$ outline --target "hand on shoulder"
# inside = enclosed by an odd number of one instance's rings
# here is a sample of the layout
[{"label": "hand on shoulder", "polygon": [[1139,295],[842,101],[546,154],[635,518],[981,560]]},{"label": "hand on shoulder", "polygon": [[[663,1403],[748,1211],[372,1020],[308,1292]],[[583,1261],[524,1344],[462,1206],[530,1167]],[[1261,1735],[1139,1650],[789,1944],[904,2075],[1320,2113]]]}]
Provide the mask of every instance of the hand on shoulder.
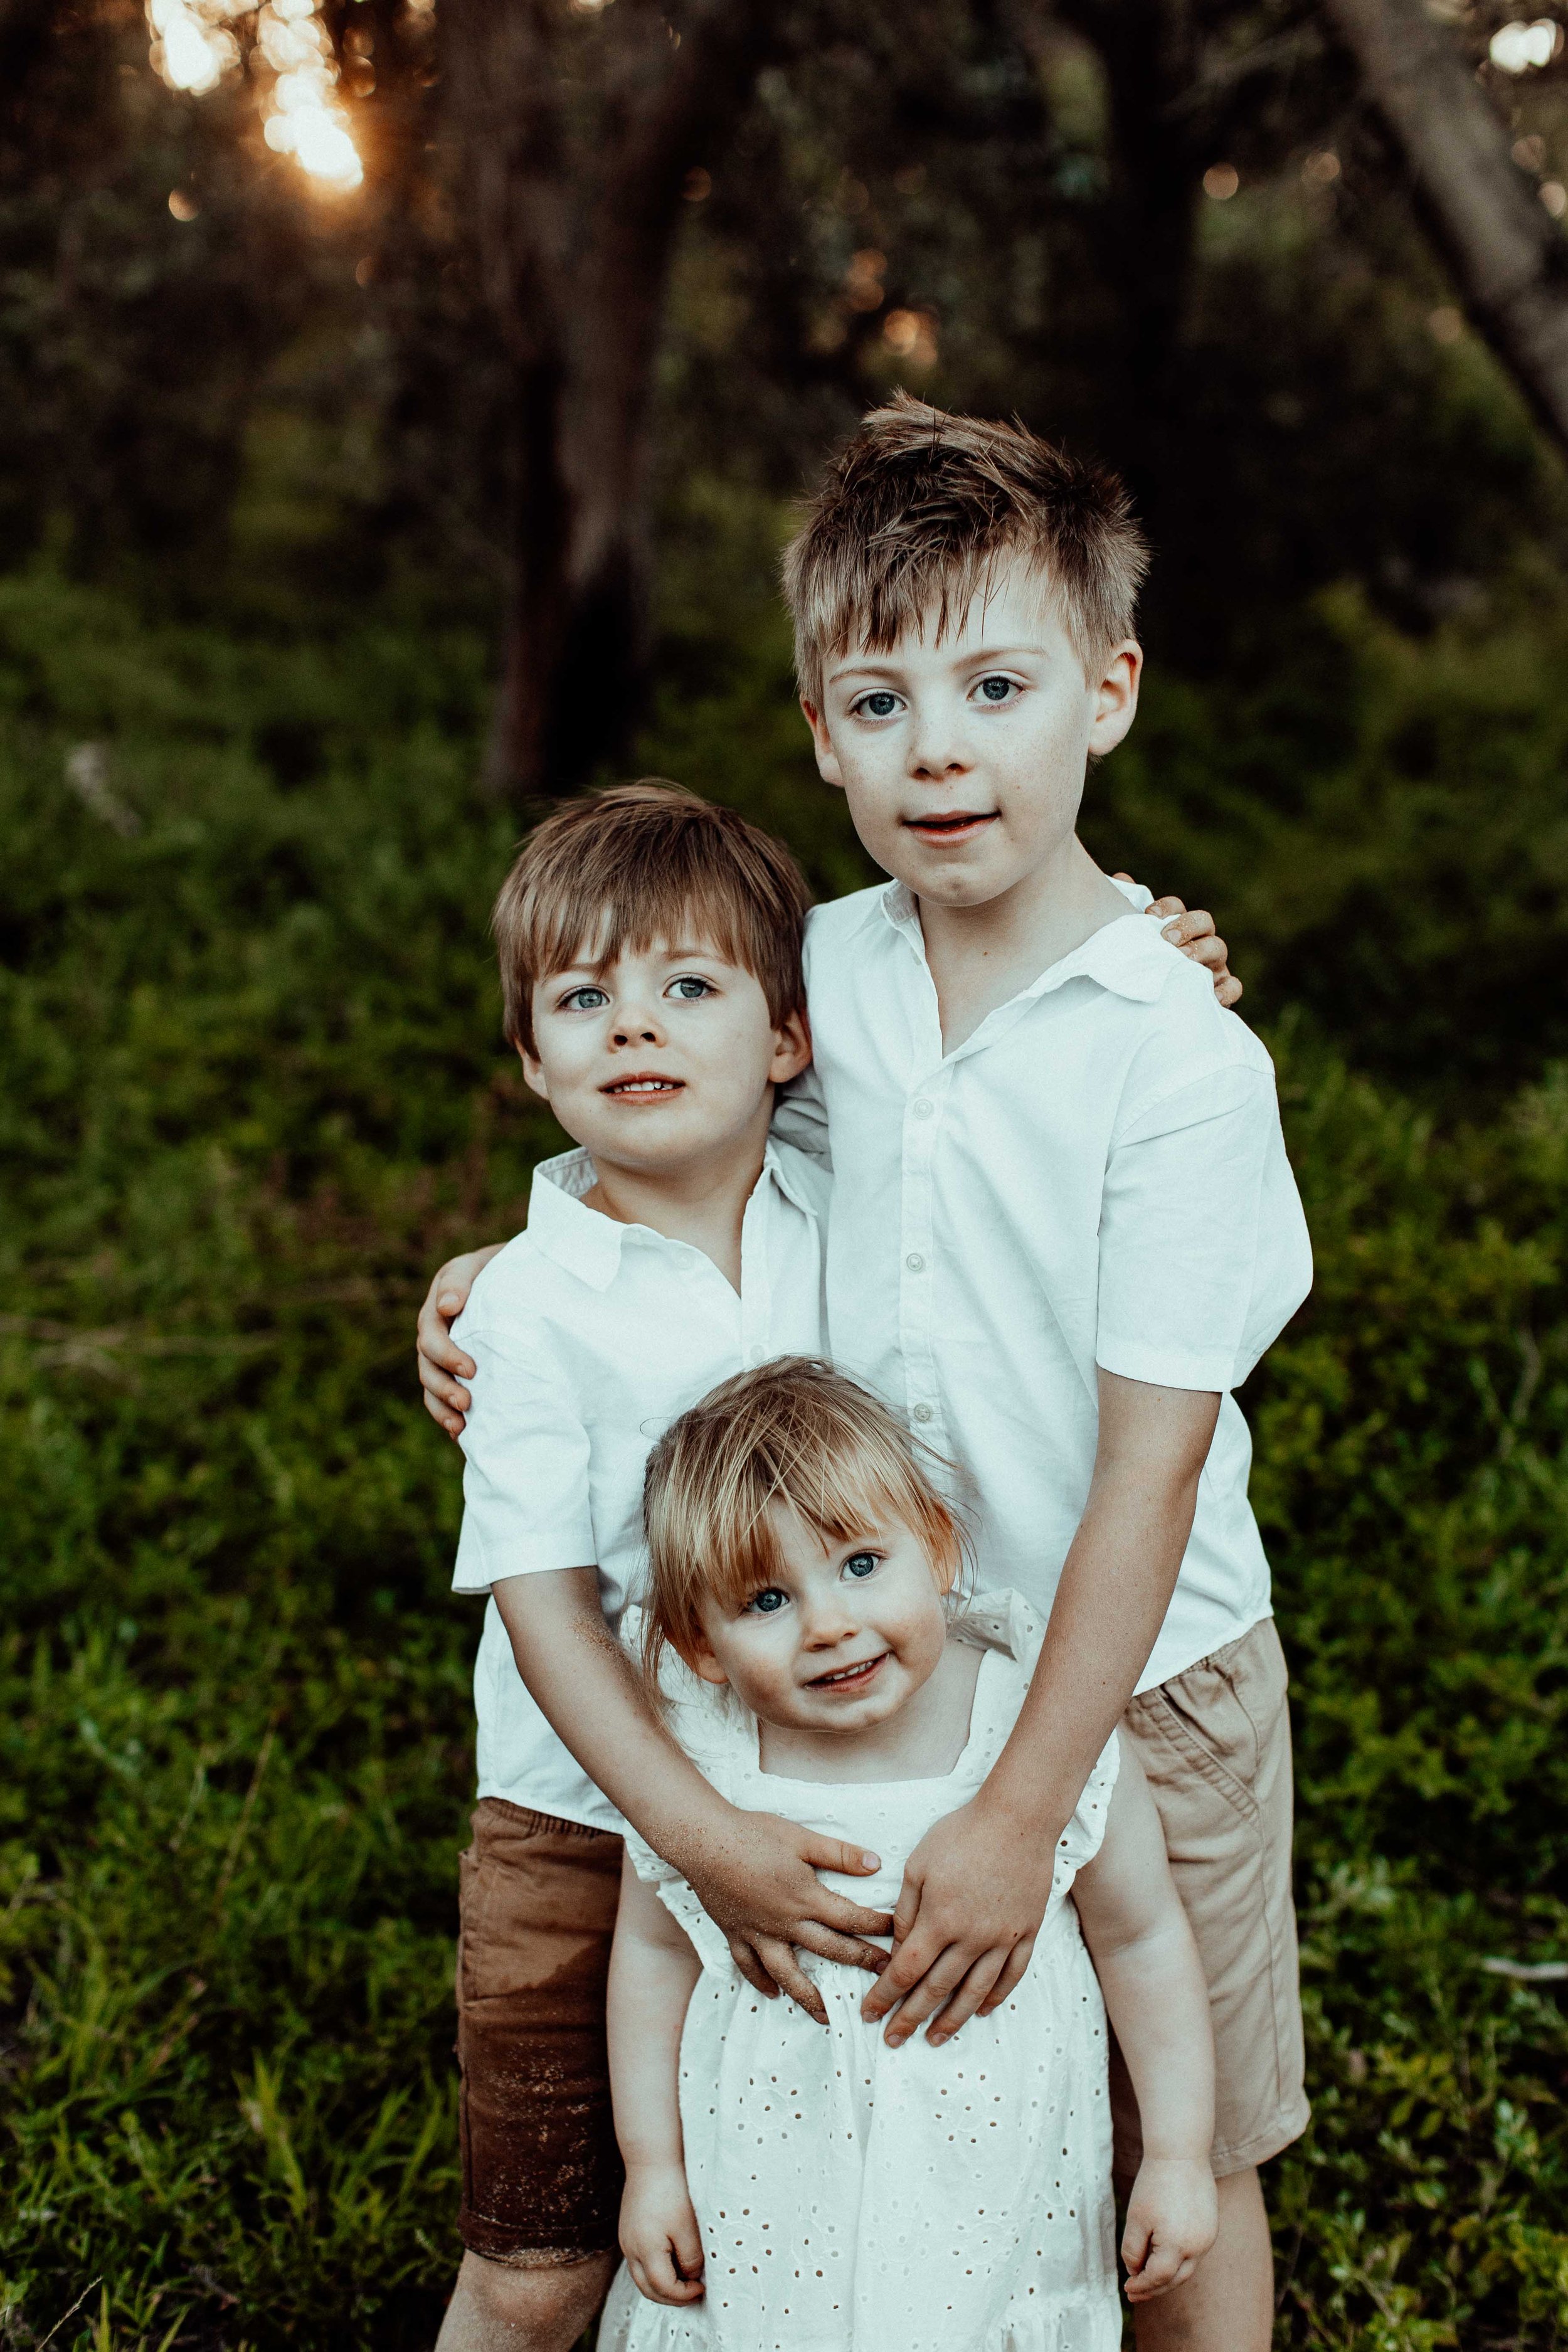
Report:
[{"label": "hand on shoulder", "polygon": [[505,1244],[488,1244],[448,1260],[436,1272],[419,1312],[416,1326],[416,1363],[426,1410],[451,1439],[460,1439],[472,1399],[462,1382],[473,1379],[476,1368],[471,1359],[451,1340],[451,1327],[464,1309],[478,1275]]},{"label": "hand on shoulder", "polygon": [[[1185,955],[1210,973],[1216,998],[1223,1008],[1234,1008],[1244,993],[1242,982],[1229,971],[1227,942],[1217,935],[1213,917],[1205,910],[1189,910],[1178,896],[1170,895],[1154,900],[1144,913],[1161,922],[1163,937]],[[1131,883],[1134,878],[1122,871],[1111,878]]]}]

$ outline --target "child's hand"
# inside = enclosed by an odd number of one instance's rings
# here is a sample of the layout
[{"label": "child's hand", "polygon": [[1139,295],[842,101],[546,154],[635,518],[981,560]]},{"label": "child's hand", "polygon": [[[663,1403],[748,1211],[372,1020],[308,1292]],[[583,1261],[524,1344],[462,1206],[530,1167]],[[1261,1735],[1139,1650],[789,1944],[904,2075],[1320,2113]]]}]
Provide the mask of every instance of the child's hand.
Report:
[{"label": "child's hand", "polygon": [[[1162,923],[1163,936],[1186,955],[1210,971],[1218,1003],[1226,1009],[1234,1006],[1244,993],[1241,982],[1228,971],[1226,941],[1217,936],[1212,916],[1205,910],[1188,910],[1179,898],[1173,895],[1155,900],[1144,912]],[[1112,878],[1130,883],[1134,877],[1121,872]]]},{"label": "child's hand", "polygon": [[620,2212],[619,2242],[636,2286],[647,2300],[680,2306],[702,2298],[703,2253],[698,2227],[681,2165],[633,2165],[628,2168]]},{"label": "child's hand", "polygon": [[1214,2180],[1206,2160],[1145,2158],[1135,2181],[1121,2245],[1121,2255],[1128,2273],[1125,2293],[1133,2304],[1150,2301],[1189,2280],[1217,2232],[1217,2200]]},{"label": "child's hand", "polygon": [[889,2016],[884,2039],[896,2049],[930,2018],[929,2042],[940,2047],[974,2013],[988,2014],[1008,1999],[1026,1969],[1051,1892],[1057,1838],[1061,1828],[1022,1822],[1005,1803],[983,1790],[966,1805],[935,1822],[910,1856],[894,1917],[894,1956],[863,2000],[860,2015],[868,2021]]},{"label": "child's hand", "polygon": [[710,1916],[726,1935],[737,1968],[753,1987],[770,1997],[781,1989],[820,2024],[826,2024],[826,2011],[818,1990],[798,1965],[797,1948],[843,1963],[879,1971],[887,1963],[887,1952],[862,1938],[891,1934],[891,1915],[864,1909],[821,1885],[818,1871],[861,1875],[876,1873],[878,1856],[776,1816],[736,1811],[729,1822],[703,1822],[699,1835],[666,1854],[689,1881]]},{"label": "child's hand", "polygon": [[448,1261],[435,1275],[417,1319],[417,1369],[426,1410],[451,1438],[460,1437],[472,1397],[459,1383],[473,1377],[475,1365],[450,1339],[450,1325],[462,1311],[478,1274],[503,1244],[488,1245]]}]

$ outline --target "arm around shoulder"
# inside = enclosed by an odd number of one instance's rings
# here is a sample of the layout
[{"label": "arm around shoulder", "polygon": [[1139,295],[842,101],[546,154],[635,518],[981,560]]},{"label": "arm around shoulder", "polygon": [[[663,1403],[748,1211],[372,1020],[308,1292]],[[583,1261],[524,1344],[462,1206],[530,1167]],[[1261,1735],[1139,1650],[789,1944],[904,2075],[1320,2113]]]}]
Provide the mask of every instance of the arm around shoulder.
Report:
[{"label": "arm around shoulder", "polygon": [[477,1276],[505,1244],[498,1242],[459,1255],[443,1265],[433,1278],[416,1321],[416,1366],[426,1410],[452,1439],[460,1438],[472,1399],[461,1383],[473,1376],[474,1365],[452,1336],[452,1326],[465,1307]]}]

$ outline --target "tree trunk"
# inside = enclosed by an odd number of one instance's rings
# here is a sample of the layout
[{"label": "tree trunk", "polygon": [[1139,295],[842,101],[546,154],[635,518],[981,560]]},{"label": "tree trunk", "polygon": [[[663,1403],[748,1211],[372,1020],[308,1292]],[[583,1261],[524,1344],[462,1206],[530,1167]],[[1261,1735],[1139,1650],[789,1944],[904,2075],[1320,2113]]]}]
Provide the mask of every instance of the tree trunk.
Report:
[{"label": "tree trunk", "polygon": [[1147,520],[1158,531],[1161,493],[1174,461],[1173,438],[1181,409],[1180,355],[1190,309],[1196,257],[1196,215],[1202,160],[1190,115],[1183,107],[1196,74],[1196,38],[1188,0],[1062,0],[1061,16],[1096,48],[1105,70],[1110,114],[1112,177],[1098,230],[1102,281],[1116,292],[1122,325],[1110,380],[1116,387],[1107,438]]},{"label": "tree trunk", "polygon": [[1511,160],[1508,131],[1479,86],[1453,35],[1427,16],[1419,0],[1325,0],[1328,16],[1357,63],[1363,86],[1405,162],[1428,225],[1449,265],[1469,315],[1523,390],[1542,423],[1568,450],[1568,240],[1541,205],[1530,181]]},{"label": "tree trunk", "polygon": [[765,0],[691,0],[667,16],[655,0],[627,0],[574,18],[558,0],[447,0],[441,13],[447,112],[461,152],[461,182],[486,299],[502,336],[511,373],[512,584],[488,780],[496,792],[522,796],[571,790],[623,753],[642,707],[647,665],[647,453],[653,383],[671,257],[689,171],[712,165],[764,53],[774,15]]}]

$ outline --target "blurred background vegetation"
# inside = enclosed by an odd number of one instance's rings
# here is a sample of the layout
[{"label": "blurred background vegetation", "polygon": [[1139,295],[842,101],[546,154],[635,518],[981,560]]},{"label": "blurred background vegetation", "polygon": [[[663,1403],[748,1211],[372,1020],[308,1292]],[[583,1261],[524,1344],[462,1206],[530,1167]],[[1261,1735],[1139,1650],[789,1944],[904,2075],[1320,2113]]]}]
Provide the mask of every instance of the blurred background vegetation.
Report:
[{"label": "blurred background vegetation", "polygon": [[[1553,2347],[1568,2340],[1568,485],[1433,253],[1406,169],[1311,11],[1085,0],[1057,10],[832,0],[766,11],[765,34],[715,60],[656,163],[624,147],[641,86],[616,81],[617,25],[675,70],[714,33],[701,1],[496,11],[536,45],[489,74],[528,71],[531,201],[567,228],[515,236],[497,294],[472,0],[270,0],[273,24],[320,26],[334,180],[279,142],[268,26],[206,0],[179,1],[215,52],[211,89],[164,0],[155,59],[131,0],[0,0],[0,2344],[237,2351],[431,2342],[457,2257],[450,2015],[456,1852],[472,1783],[468,1675],[478,1622],[446,1591],[459,1499],[458,1457],[419,1413],[411,1380],[411,1314],[431,1265],[454,1246],[516,1229],[532,1161],[557,1139],[507,1062],[485,929],[487,906],[531,804],[520,784],[666,772],[742,807],[790,837],[823,894],[858,886],[868,868],[808,758],[773,588],[788,506],[838,432],[900,382],[950,405],[1019,414],[1126,467],[1159,558],[1146,614],[1152,669],[1133,740],[1091,782],[1086,831],[1102,859],[1210,904],[1279,1066],[1320,1282],[1247,1400],[1259,1443],[1256,1488],[1297,1677],[1301,1898],[1316,2118],[1275,2169],[1282,2347]],[[580,486],[626,268],[652,293],[647,408],[627,429],[598,572],[562,525],[549,483]],[[1484,62],[1502,11],[1449,11],[1547,217],[1568,207],[1568,76],[1551,24],[1518,75]],[[521,593],[551,670],[530,768],[505,733]],[[664,173],[653,226],[611,269],[637,168]]]}]

